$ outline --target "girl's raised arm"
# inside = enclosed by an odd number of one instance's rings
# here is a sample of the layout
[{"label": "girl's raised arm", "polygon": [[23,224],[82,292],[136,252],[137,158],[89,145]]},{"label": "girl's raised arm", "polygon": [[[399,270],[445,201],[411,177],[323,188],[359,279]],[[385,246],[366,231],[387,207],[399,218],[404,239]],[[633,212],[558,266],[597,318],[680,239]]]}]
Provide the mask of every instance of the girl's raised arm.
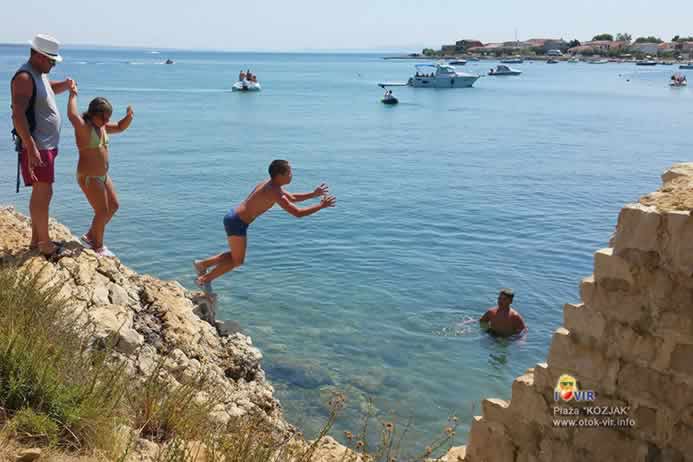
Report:
[{"label": "girl's raised arm", "polygon": [[107,133],[120,133],[126,130],[130,125],[134,116],[133,108],[130,106],[127,107],[127,112],[126,116],[121,119],[118,123],[110,123],[106,125],[106,129]]},{"label": "girl's raised arm", "polygon": [[70,92],[68,102],[68,106],[67,110],[69,119],[72,124],[75,128],[83,128],[86,124],[83,118],[79,113],[77,105],[77,87],[75,83],[73,83],[69,90]]}]

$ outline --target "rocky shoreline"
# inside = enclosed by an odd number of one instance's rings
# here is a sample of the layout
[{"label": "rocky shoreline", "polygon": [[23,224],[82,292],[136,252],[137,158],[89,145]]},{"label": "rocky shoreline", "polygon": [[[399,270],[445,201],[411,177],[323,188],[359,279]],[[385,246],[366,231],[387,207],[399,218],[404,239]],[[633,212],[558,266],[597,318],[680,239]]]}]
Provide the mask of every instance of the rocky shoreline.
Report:
[{"label": "rocky shoreline", "polygon": [[207,377],[224,395],[223,404],[213,411],[220,422],[251,412],[260,411],[280,426],[285,426],[278,401],[274,399],[272,386],[267,382],[261,365],[262,355],[248,336],[238,332],[222,337],[216,330],[213,308],[200,293],[190,292],[175,281],[163,281],[147,275],[139,275],[113,257],[100,258],[91,250],[83,248],[66,227],[51,219],[50,230],[53,239],[65,242],[68,255],[53,263],[48,261],[35,250],[28,250],[29,219],[11,208],[0,208],[0,263],[13,265],[39,275],[48,285],[60,285],[60,296],[67,298],[77,321],[89,327],[89,334],[96,340],[112,339],[117,359],[124,361],[131,374],[149,374],[158,363],[163,364],[163,371],[173,383],[187,384],[199,376]]},{"label": "rocky shoreline", "polygon": [[[53,263],[28,246],[31,230],[30,219],[11,207],[0,207],[0,266],[12,266],[36,276],[48,287],[60,287],[59,296],[68,300],[68,310],[90,343],[106,342],[111,345],[114,358],[124,364],[130,377],[149,376],[156,367],[160,378],[171,385],[193,385],[202,376],[209,389],[215,389],[214,407],[208,417],[220,425],[226,424],[233,418],[260,415],[278,431],[288,435],[301,433],[285,420],[280,403],[273,397],[274,389],[267,379],[262,364],[263,355],[233,321],[220,321],[215,318],[215,308],[201,292],[187,290],[176,281],[163,281],[149,275],[141,275],[122,264],[117,257],[98,257],[92,250],[84,248],[68,228],[51,218],[49,227],[52,239],[65,242],[66,255]],[[327,435],[319,441],[312,460],[316,462],[335,462],[343,457],[347,449]],[[130,462],[156,461],[161,448],[156,443],[141,438],[135,444],[134,451],[126,460]],[[201,390],[194,399],[205,402],[211,398]],[[84,460],[63,455],[60,461]],[[297,444],[310,444],[301,438],[297,438]]]}]

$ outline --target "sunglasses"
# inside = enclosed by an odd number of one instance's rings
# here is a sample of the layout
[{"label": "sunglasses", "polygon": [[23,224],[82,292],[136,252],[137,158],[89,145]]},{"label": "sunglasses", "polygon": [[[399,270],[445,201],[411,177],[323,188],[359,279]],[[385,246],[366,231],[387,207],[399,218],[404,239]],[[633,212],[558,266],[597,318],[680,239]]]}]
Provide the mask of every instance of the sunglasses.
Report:
[{"label": "sunglasses", "polygon": [[57,60],[44,55],[44,56],[48,61],[51,66],[55,66],[57,64]]},{"label": "sunglasses", "polygon": [[566,386],[572,386],[575,384],[572,382],[560,382],[561,385]]}]

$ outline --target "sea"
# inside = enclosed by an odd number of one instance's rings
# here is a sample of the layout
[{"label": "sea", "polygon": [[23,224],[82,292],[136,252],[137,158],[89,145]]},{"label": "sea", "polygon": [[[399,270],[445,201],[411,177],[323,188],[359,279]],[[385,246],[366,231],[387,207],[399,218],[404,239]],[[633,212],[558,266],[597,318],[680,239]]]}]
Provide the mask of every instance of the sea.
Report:
[{"label": "sea", "polygon": [[[237,321],[264,355],[263,366],[288,419],[311,437],[326,423],[331,393],[343,392],[348,400],[331,433],[343,440],[343,431],[361,432],[365,416],[372,416],[372,435],[386,421],[408,431],[403,444],[416,452],[439,437],[454,415],[458,418],[455,444],[466,442],[470,423],[484,397],[510,399],[512,379],[546,358],[553,333],[562,323],[563,304],[579,302],[579,281],[592,272],[594,252],[607,246],[621,207],[660,187],[660,174],[674,163],[692,159],[693,88],[669,88],[668,82],[676,66],[637,67],[633,64],[516,64],[523,74],[516,77],[486,77],[494,61],[470,62],[459,70],[483,75],[471,89],[442,90],[392,87],[399,105],[382,105],[380,82],[405,82],[424,61],[384,60],[382,54],[254,53],[136,49],[65,48],[63,61],[50,74],[56,80],[73,77],[79,85],[79,107],[84,111],[92,98],[102,95],[111,101],[117,121],[131,104],[135,115],[130,129],[111,138],[111,175],[122,207],[107,228],[106,243],[130,268],[195,289],[192,260],[227,250],[222,217],[266,177],[272,159],[288,159],[293,168],[292,192],[309,192],[324,181],[337,199],[336,206],[298,220],[277,206],[249,226],[246,265],[215,281],[219,318]],[[75,182],[77,152],[63,94],[58,96],[63,122],[51,214],[79,235],[88,229],[93,212]],[[29,189],[15,193],[15,154],[12,149],[9,80],[28,55],[26,46],[4,46],[0,48],[0,78],[6,85],[0,96],[0,203],[28,213]],[[491,337],[480,329],[477,321],[505,286],[515,290],[514,305],[529,325],[526,335],[510,341]],[[230,91],[241,69],[256,73],[263,90],[255,94]]]}]

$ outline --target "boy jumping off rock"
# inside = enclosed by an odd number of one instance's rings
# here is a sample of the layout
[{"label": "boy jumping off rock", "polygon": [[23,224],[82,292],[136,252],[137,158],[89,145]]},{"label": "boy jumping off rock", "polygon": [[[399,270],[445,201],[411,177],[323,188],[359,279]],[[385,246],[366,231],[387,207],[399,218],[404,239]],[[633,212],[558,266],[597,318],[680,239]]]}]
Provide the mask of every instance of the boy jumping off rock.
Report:
[{"label": "boy jumping off rock", "polygon": [[[336,198],[328,194],[328,186],[324,183],[316,187],[314,191],[307,193],[290,193],[284,190],[283,186],[290,184],[292,179],[292,172],[288,160],[274,160],[269,167],[270,178],[258,184],[244,201],[226,214],[223,221],[227,236],[230,252],[225,252],[203,260],[194,260],[194,266],[198,275],[195,283],[207,292],[211,291],[211,281],[243,264],[245,259],[247,240],[247,229],[254,220],[268,210],[276,203],[293,216],[299,218],[313,214],[324,208],[335,207]],[[304,208],[296,207],[295,202],[321,197],[320,203]]]}]

